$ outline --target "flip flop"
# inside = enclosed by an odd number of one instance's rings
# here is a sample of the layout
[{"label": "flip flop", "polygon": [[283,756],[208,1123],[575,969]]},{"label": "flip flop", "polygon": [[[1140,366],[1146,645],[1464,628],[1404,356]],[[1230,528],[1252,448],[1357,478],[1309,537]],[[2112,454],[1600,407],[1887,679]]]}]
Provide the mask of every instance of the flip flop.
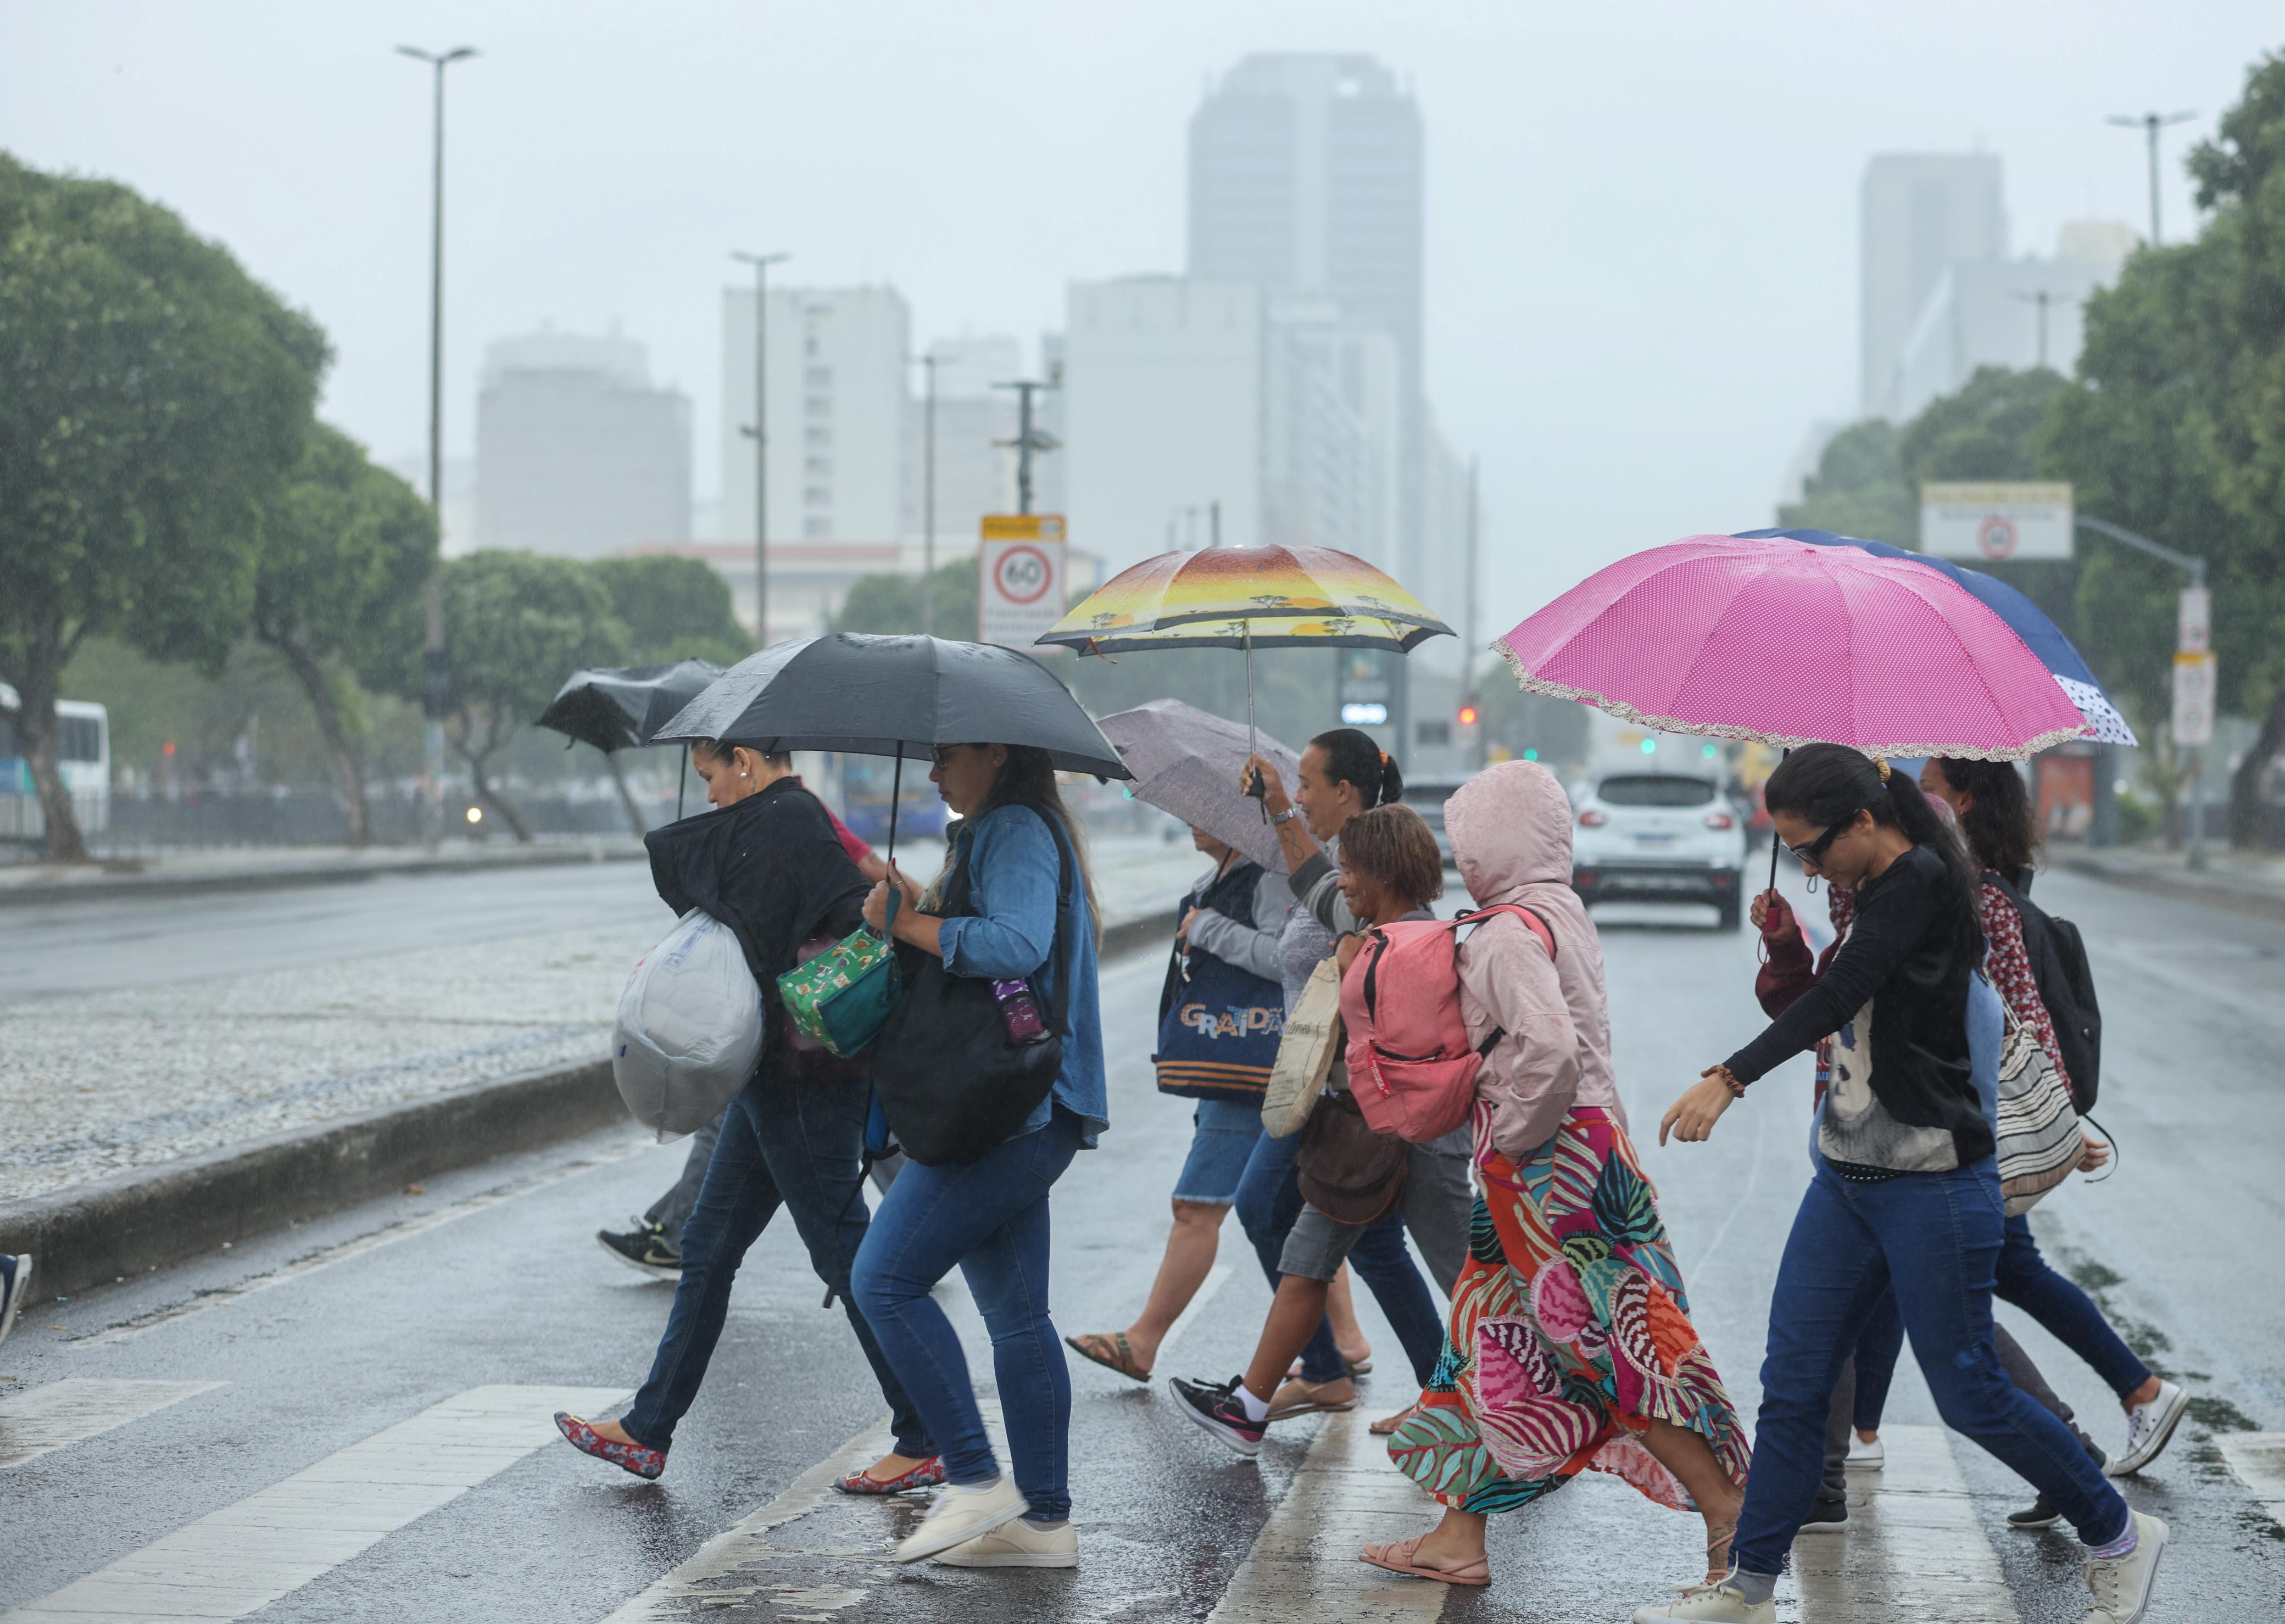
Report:
[{"label": "flip flop", "polygon": [[1391,1436],[1421,1407],[1417,1401],[1396,1414],[1376,1420],[1369,1425],[1369,1433],[1374,1436]]},{"label": "flip flop", "polygon": [[1491,1582],[1488,1557],[1480,1557],[1459,1568],[1448,1570],[1417,1565],[1415,1558],[1425,1534],[1397,1543],[1363,1546],[1359,1554],[1362,1561],[1389,1572],[1458,1586],[1486,1587]]},{"label": "flip flop", "polygon": [[1086,1333],[1064,1338],[1066,1345],[1089,1361],[1145,1385],[1150,1380],[1151,1371],[1136,1364],[1126,1332],[1113,1333]]},{"label": "flip flop", "polygon": [[[1352,1377],[1364,1377],[1370,1374],[1373,1367],[1373,1358],[1370,1354],[1353,1364],[1344,1360],[1347,1374]],[[1298,1359],[1290,1365],[1286,1377],[1287,1380],[1300,1379],[1303,1375],[1303,1362]]]}]

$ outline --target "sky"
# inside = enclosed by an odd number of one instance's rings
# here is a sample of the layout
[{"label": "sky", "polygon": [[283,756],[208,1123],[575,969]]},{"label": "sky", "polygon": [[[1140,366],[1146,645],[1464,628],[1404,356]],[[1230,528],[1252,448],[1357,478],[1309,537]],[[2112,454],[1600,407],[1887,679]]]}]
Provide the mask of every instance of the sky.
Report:
[{"label": "sky", "polygon": [[1067,280],[1183,268],[1185,127],[1208,79],[1253,51],[1357,50],[1379,56],[1419,98],[1427,139],[1427,391],[1449,443],[1482,463],[1488,618],[1518,618],[1608,560],[1687,534],[1763,525],[1812,422],[1850,415],[1856,394],[1857,186],[1877,152],[1992,150],[2004,158],[2013,253],[2049,253],[2065,219],[2148,220],[2144,143],[2107,114],[2195,110],[2167,139],[2163,209],[2169,238],[2196,224],[2180,158],[2239,95],[2250,64],[2285,44],[2285,15],[2272,0],[1942,0],[1568,5],[1332,0],[844,0],[821,6],[699,0],[593,1],[0,0],[0,147],[36,166],[117,179],[171,207],[329,332],[336,353],[321,412],[387,460],[416,458],[426,445],[430,74],[394,47],[474,45],[483,55],[450,70],[445,423],[448,454],[469,453],[483,344],[539,326],[622,331],[648,346],[653,375],[692,395],[699,498],[718,490],[719,289],[744,278],[730,250],[788,251],[789,283],[892,282],[913,303],[915,340],[1057,327]]}]

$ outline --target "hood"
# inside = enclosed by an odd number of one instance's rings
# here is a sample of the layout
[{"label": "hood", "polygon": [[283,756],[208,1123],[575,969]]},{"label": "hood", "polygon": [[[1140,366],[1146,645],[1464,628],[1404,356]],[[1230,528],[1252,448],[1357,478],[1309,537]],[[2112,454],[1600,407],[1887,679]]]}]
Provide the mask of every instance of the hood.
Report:
[{"label": "hood", "polygon": [[1567,797],[1553,773],[1537,763],[1512,760],[1490,766],[1470,780],[1445,804],[1445,820],[1456,865],[1472,896],[1480,904],[1501,900],[1530,885],[1552,884],[1568,888],[1573,871],[1572,812]]}]

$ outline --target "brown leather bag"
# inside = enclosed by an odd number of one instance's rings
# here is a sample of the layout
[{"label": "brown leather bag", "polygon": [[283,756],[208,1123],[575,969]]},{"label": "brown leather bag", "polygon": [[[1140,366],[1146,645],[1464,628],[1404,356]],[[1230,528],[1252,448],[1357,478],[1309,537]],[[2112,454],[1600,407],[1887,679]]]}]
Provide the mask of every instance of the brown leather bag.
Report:
[{"label": "brown leather bag", "polygon": [[1321,1095],[1304,1127],[1296,1162],[1300,1193],[1309,1204],[1341,1223],[1359,1225],[1373,1223],[1394,1209],[1403,1196],[1409,1171],[1410,1146],[1396,1135],[1376,1133],[1367,1125],[1353,1094],[1345,1091]]}]

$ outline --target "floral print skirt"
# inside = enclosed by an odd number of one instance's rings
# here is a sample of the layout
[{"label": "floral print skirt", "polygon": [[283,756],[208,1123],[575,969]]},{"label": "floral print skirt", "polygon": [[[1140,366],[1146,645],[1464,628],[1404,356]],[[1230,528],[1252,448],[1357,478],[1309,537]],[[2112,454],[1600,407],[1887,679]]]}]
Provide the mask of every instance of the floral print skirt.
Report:
[{"label": "floral print skirt", "polygon": [[1419,1407],[1390,1440],[1391,1458],[1443,1504],[1476,1513],[1514,1510],[1551,1492],[1584,1469],[1613,1472],[1659,1503],[1688,1510],[1688,1494],[1639,1440],[1652,1417],[1700,1432],[1734,1483],[1745,1485],[1751,1451],[1733,1406],[1689,1315],[1686,1295],[1654,1201],[1622,1126],[1603,1107],[1574,1107],[1554,1134],[1519,1165],[1492,1148],[1488,1106],[1478,1105],[1474,1125],[1480,1188],[1473,1212],[1471,1252],[1455,1288],[1446,1346]]}]

